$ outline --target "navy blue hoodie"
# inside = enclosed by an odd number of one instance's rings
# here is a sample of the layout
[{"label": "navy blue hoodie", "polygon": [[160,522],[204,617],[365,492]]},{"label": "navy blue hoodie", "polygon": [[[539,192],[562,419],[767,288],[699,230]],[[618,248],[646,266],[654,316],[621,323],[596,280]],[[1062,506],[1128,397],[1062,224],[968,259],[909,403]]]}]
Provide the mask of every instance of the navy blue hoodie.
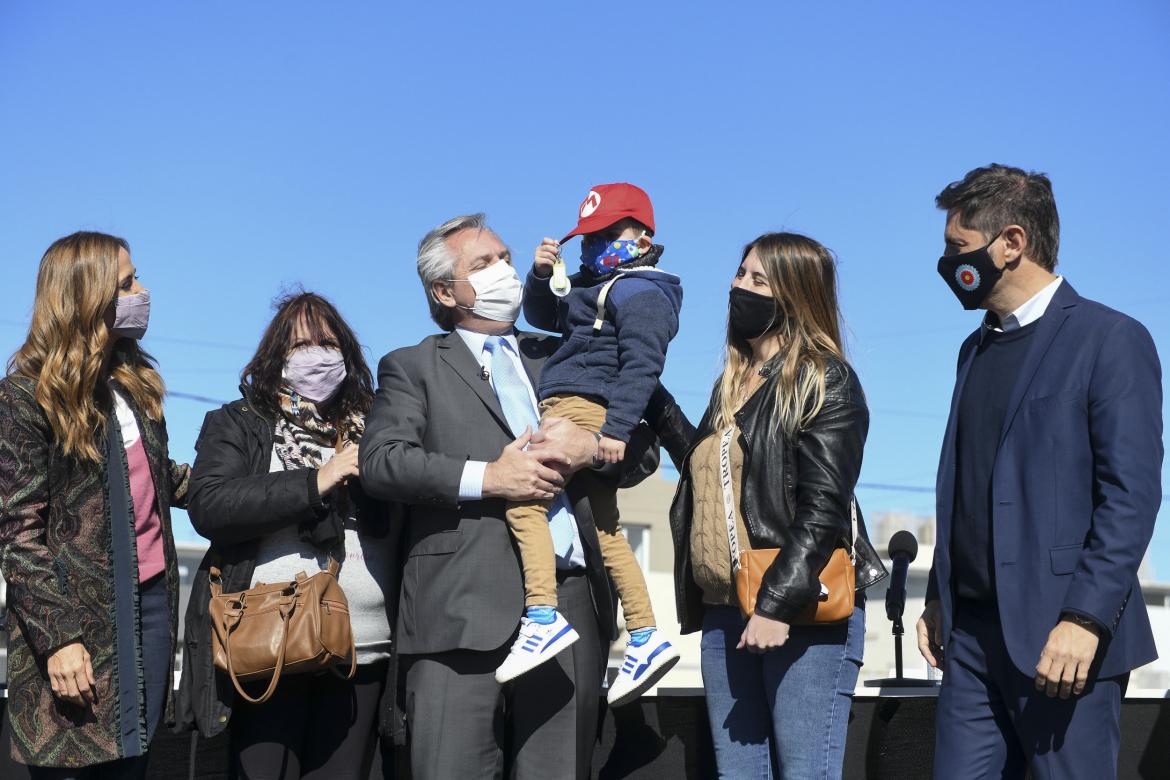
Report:
[{"label": "navy blue hoodie", "polygon": [[[548,278],[539,278],[530,272],[526,278],[523,307],[526,320],[537,329],[562,332],[563,343],[543,367],[537,392],[540,400],[559,394],[591,396],[604,402],[608,410],[601,434],[626,442],[642,418],[663,369],[669,341],[677,334],[683,291],[678,277],[647,264],[616,270],[623,276],[610,288],[606,300],[606,314],[599,333],[593,334],[599,293],[613,275],[595,276],[584,272],[571,276],[572,288],[564,299],[552,295]],[[661,255],[662,246],[653,247],[651,262]]]}]

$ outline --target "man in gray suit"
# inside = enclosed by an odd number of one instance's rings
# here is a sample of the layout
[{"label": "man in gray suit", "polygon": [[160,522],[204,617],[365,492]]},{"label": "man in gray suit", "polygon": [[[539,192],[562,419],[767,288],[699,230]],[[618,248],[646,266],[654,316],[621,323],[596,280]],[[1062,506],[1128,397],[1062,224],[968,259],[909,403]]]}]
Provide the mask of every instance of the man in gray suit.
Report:
[{"label": "man in gray suit", "polygon": [[[539,432],[511,430],[500,399],[513,406],[523,385],[531,395],[544,361],[556,350],[559,338],[515,331],[522,289],[507,248],[478,214],[452,219],[427,234],[419,244],[418,269],[434,321],[446,332],[384,356],[379,365],[379,389],[363,435],[360,459],[363,487],[374,496],[406,505],[405,558],[396,642],[406,670],[405,700],[415,779],[480,777],[559,778],[589,777],[606,651],[615,634],[615,604],[586,497],[587,480],[614,477],[587,469],[570,481],[561,516],[569,519],[573,536],[569,552],[557,560],[558,601],[581,639],[551,660],[502,687],[493,676],[515,637],[524,607],[521,567],[505,519],[505,502],[559,497],[568,472],[593,463],[597,440],[566,421],[547,421]],[[658,451],[645,425],[627,450],[626,463],[637,463],[626,483],[653,472]]]}]

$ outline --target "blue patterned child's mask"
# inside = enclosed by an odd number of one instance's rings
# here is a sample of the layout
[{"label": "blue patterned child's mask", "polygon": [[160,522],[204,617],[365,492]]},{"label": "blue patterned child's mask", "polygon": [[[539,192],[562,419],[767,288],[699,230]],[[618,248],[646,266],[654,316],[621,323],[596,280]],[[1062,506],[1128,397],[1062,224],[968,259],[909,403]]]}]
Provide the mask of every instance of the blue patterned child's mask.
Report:
[{"label": "blue patterned child's mask", "polygon": [[605,274],[614,270],[618,265],[637,258],[641,253],[637,246],[637,239],[617,240],[609,240],[599,236],[587,236],[582,239],[581,258],[582,266],[597,275]]}]

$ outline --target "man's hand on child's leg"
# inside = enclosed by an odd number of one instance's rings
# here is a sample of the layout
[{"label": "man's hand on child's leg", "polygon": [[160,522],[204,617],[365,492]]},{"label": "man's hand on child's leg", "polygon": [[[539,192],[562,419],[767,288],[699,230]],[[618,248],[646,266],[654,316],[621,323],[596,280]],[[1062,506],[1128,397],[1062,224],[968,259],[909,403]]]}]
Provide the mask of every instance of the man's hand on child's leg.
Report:
[{"label": "man's hand on child's leg", "polygon": [[604,462],[612,464],[621,462],[625,457],[626,442],[603,435],[598,443],[598,458]]}]

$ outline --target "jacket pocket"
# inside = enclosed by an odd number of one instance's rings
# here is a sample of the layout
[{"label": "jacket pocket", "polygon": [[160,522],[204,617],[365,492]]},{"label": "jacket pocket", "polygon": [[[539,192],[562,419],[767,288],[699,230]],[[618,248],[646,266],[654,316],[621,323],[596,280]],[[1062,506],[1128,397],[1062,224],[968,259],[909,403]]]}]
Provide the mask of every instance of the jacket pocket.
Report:
[{"label": "jacket pocket", "polygon": [[1076,403],[1081,402],[1085,395],[1084,391],[1078,387],[1072,389],[1043,396],[1030,398],[1026,401],[1031,407],[1041,409],[1069,403]]},{"label": "jacket pocket", "polygon": [[1083,551],[1083,545],[1078,544],[1054,547],[1050,549],[1051,566],[1053,574],[1058,575],[1072,574],[1075,570]]},{"label": "jacket pocket", "polygon": [[449,554],[455,552],[461,547],[463,540],[462,530],[451,530],[433,533],[417,541],[410,550],[408,557]]}]

